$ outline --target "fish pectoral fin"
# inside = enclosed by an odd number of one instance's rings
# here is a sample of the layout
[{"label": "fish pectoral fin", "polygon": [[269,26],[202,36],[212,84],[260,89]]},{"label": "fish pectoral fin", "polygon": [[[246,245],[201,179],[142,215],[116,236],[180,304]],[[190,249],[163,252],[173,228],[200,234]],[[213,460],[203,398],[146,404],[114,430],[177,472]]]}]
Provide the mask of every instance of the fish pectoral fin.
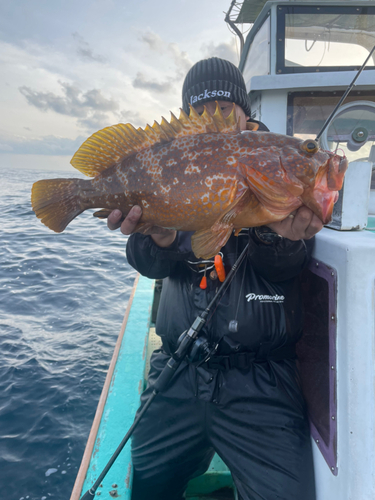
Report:
[{"label": "fish pectoral fin", "polygon": [[[302,184],[296,179],[292,179],[287,173],[280,163],[275,161],[274,169],[269,163],[265,166],[259,166],[258,169],[244,162],[238,162],[243,174],[246,178],[247,183],[259,202],[272,212],[288,209],[290,206],[291,208],[288,213],[293,209],[294,205],[300,205],[301,203],[298,197],[302,195],[304,191]],[[275,179],[274,175],[269,175],[268,171],[274,172],[278,170],[279,176]]]},{"label": "fish pectoral fin", "polygon": [[[207,259],[212,257],[218,253],[222,247],[226,244],[234,229],[234,222],[237,216],[244,208],[249,201],[249,198],[251,194],[249,189],[243,189],[242,192],[237,190],[237,197],[230,205],[227,210],[214,224],[211,228],[195,232],[192,237],[192,250],[197,257]],[[238,183],[236,183],[236,190],[238,186]]]},{"label": "fish pectoral fin", "polygon": [[210,258],[216,255],[224,245],[225,245],[233,231],[233,225],[223,225],[222,229],[217,229],[211,228],[203,230],[198,231],[193,234],[191,241],[192,249],[196,257],[206,259]]},{"label": "fish pectoral fin", "polygon": [[104,219],[108,218],[112,211],[111,209],[102,209],[93,213],[93,216],[100,219]]},{"label": "fish pectoral fin", "polygon": [[233,200],[234,199],[227,209],[227,210],[215,223],[212,228],[215,231],[220,231],[223,227],[231,225],[233,228],[234,221],[239,213],[241,213],[249,202],[251,195],[250,189],[242,187],[240,189],[238,186],[238,180],[231,194]]}]

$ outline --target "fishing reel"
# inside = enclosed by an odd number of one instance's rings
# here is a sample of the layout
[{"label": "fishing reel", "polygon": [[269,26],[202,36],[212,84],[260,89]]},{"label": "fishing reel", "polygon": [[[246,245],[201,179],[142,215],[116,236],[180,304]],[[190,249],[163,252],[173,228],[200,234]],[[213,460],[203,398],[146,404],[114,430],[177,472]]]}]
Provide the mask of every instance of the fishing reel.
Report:
[{"label": "fishing reel", "polygon": [[[207,338],[203,334],[194,341],[190,350],[186,356],[187,360],[191,363],[201,362],[207,359],[211,356],[213,349]],[[188,331],[184,331],[180,336],[177,343],[177,347],[179,346],[186,335]]]}]

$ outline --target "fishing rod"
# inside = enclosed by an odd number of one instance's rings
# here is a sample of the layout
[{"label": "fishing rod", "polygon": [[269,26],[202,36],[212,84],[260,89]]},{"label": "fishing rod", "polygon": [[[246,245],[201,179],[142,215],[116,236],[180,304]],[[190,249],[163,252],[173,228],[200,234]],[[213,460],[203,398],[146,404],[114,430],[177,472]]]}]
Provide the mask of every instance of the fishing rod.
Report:
[{"label": "fishing rod", "polygon": [[188,330],[180,336],[178,348],[168,361],[166,365],[153,385],[152,393],[147,400],[144,406],[135,419],[132,425],[92,487],[81,496],[81,500],[89,500],[94,498],[97,489],[126,444],[145,413],[157,395],[165,389],[174,375],[177,369],[190,351],[198,337],[199,332],[206,322],[212,307],[215,303],[222,292],[224,293],[234,277],[247,253],[249,245],[248,242],[244,249],[229,272],[226,278],[207,307],[194,321]]},{"label": "fishing rod", "polygon": [[331,122],[336,113],[336,112],[352,89],[355,83],[359,76],[362,72],[373,53],[375,49],[375,44],[374,46],[368,55],[366,59],[354,78],[353,80],[341,98],[329,117],[327,119],[322,128],[318,134],[315,139],[315,141],[318,141],[324,131]]}]

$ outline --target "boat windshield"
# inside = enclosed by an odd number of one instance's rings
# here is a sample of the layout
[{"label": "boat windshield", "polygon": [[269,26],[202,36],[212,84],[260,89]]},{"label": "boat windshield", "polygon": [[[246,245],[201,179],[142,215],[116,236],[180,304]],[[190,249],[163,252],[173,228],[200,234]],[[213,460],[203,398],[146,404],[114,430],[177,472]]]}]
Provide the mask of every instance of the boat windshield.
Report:
[{"label": "boat windshield", "polygon": [[[320,142],[323,149],[344,153],[350,161],[375,161],[375,91],[353,91],[347,98],[344,105],[338,110],[333,120],[322,135]],[[287,134],[303,139],[309,139],[317,135],[339,100],[343,92],[333,92],[323,91],[288,93],[288,107]]]},{"label": "boat windshield", "polygon": [[[277,61],[278,73],[304,72],[308,69],[310,71],[323,71],[354,68],[360,67],[375,44],[375,7],[329,6],[309,6],[283,6],[278,8],[278,50]],[[375,64],[375,54],[366,66],[374,68]]]}]

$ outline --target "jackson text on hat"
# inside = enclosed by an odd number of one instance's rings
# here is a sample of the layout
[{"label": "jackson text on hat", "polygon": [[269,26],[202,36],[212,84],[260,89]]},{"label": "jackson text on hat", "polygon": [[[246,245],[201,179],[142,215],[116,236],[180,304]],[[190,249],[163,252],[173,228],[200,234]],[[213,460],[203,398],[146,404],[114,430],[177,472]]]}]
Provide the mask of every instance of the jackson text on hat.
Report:
[{"label": "jackson text on hat", "polygon": [[182,89],[183,107],[184,111],[189,115],[189,104],[194,105],[202,104],[216,99],[233,102],[241,107],[249,117],[251,112],[250,102],[243,77],[241,73],[237,67],[228,61],[214,57],[199,61],[190,69],[186,76]]}]

